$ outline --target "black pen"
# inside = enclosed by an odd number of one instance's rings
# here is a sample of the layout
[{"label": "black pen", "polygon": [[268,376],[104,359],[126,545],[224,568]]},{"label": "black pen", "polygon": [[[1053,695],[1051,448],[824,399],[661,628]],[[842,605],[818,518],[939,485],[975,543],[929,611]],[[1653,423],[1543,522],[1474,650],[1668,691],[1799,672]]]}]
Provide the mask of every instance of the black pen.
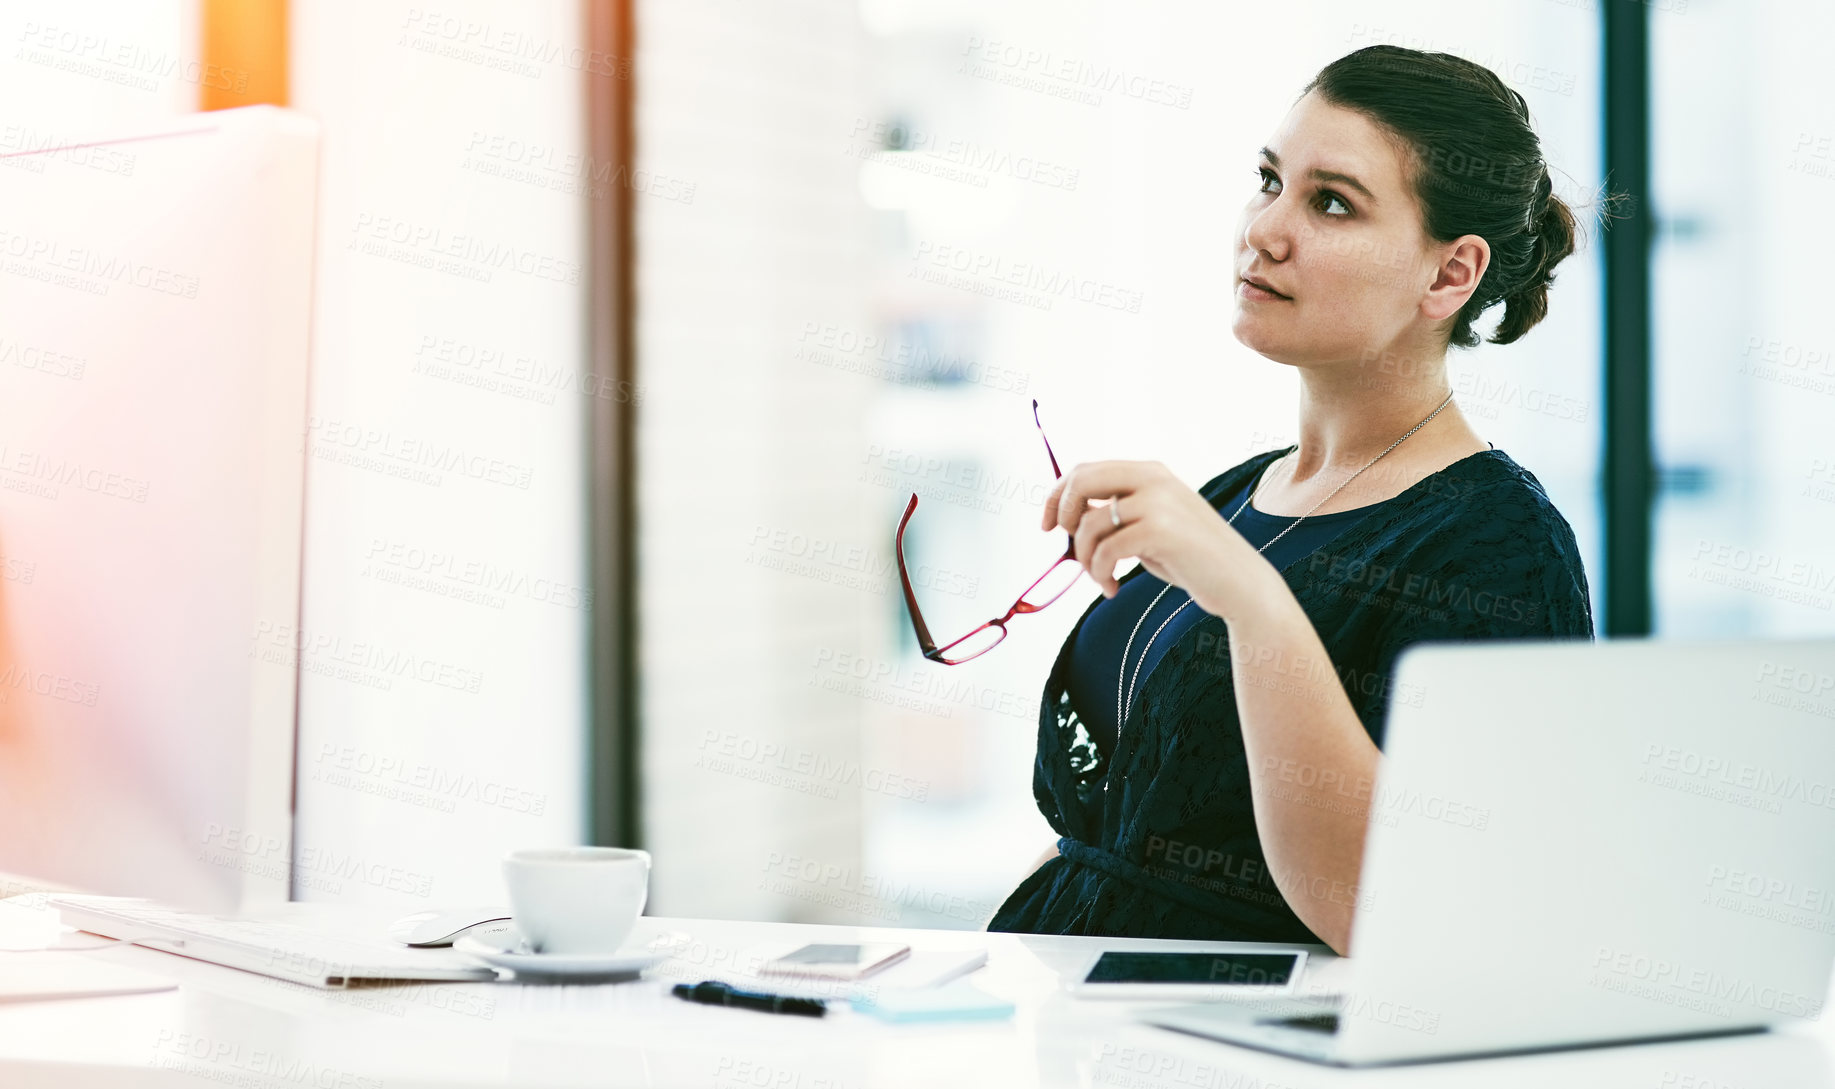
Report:
[{"label": "black pen", "polygon": [[717,981],[705,981],[695,985],[680,984],[673,986],[673,993],[684,1000],[706,1004],[722,1005],[773,1013],[794,1014],[820,1017],[826,1014],[826,1006],[823,1000],[793,997],[767,993],[743,991]]}]

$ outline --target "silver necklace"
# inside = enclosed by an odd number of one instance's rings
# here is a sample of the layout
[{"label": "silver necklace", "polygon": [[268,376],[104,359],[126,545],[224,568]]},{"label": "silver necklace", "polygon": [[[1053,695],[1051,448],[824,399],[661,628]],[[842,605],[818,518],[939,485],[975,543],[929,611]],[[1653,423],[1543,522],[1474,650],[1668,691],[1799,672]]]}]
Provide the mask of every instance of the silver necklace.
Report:
[{"label": "silver necklace", "polygon": [[[1117,679],[1117,735],[1132,709],[1135,686],[1142,664],[1161,631],[1192,602],[1189,598],[1162,621],[1144,645],[1141,657],[1136,661],[1132,676],[1128,676],[1127,661],[1132,645],[1147,616],[1172,587],[1169,582],[1154,598],[1135,625],[1124,648],[1120,673]],[[1262,553],[1331,499],[1350,483],[1432,420],[1451,400],[1453,395],[1450,391],[1445,400],[1425,418],[1343,482],[1324,498],[1257,549],[1258,554]],[[1226,520],[1232,526],[1237,517],[1252,501],[1262,482],[1259,478],[1251,493]],[[1126,700],[1124,705],[1122,681],[1127,678]]]}]

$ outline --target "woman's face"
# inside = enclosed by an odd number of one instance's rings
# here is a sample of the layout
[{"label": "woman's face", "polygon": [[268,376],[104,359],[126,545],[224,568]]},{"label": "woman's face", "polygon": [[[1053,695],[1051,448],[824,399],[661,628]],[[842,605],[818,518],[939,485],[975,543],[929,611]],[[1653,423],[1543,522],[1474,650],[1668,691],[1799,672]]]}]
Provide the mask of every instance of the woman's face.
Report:
[{"label": "woman's face", "polygon": [[[1296,103],[1259,157],[1259,187],[1246,206],[1236,234],[1233,333],[1240,342],[1267,358],[1294,365],[1369,362],[1390,351],[1411,356],[1444,348],[1446,336],[1433,328],[1459,309],[1445,291],[1431,292],[1454,244],[1437,244],[1426,236],[1419,207],[1408,182],[1403,151],[1374,121],[1309,93]],[[1262,280],[1283,298],[1246,286],[1244,279]]]}]

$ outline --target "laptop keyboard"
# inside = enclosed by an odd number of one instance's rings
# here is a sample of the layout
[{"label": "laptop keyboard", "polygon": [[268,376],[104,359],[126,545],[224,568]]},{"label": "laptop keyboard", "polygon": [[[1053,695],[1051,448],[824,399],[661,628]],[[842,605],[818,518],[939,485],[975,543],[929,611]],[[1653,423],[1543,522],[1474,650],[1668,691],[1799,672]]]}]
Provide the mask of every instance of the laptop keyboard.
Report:
[{"label": "laptop keyboard", "polygon": [[1334,1013],[1342,1007],[1344,996],[1336,994],[1309,996],[1269,998],[1229,998],[1218,1000],[1218,1004],[1279,1017],[1297,1017],[1328,1013]]},{"label": "laptop keyboard", "polygon": [[1258,1023],[1315,1032],[1330,1035],[1339,1030],[1339,1011],[1345,996],[1337,994],[1322,995],[1298,997],[1224,999],[1220,1004],[1262,1015],[1256,1019]]},{"label": "laptop keyboard", "polygon": [[1264,1019],[1262,1023],[1329,1034],[1336,1033],[1339,1027],[1339,1018],[1337,1013],[1320,1013],[1311,1015],[1272,1019]]}]

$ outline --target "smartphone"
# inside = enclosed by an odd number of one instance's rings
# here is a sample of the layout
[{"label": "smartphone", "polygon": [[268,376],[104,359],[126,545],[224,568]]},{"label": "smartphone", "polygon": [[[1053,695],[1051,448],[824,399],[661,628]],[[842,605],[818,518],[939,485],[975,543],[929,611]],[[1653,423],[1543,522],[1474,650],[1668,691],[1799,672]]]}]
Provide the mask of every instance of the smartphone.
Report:
[{"label": "smartphone", "polygon": [[1072,991],[1081,998],[1194,999],[1289,992],[1298,981],[1307,956],[1304,950],[1285,951],[1211,952],[1103,952]]},{"label": "smartphone", "polygon": [[910,946],[892,943],[870,943],[866,944],[811,944],[764,963],[758,970],[761,975],[797,976],[847,980],[861,979],[905,958],[910,954]]}]

